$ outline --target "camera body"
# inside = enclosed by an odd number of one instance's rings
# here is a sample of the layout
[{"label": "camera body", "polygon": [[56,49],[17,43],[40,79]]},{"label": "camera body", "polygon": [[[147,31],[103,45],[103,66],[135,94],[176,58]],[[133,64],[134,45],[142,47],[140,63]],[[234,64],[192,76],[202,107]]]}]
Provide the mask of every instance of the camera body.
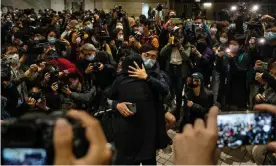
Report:
[{"label": "camera body", "polygon": [[[57,111],[51,114],[48,114],[40,112],[36,112],[28,113],[17,119],[12,119],[8,121],[1,125],[2,145],[2,152],[6,149],[12,148],[14,149],[19,148],[38,149],[44,149],[46,152],[46,163],[44,164],[50,165],[54,164],[54,150],[53,139],[54,129],[55,123],[58,118],[63,118],[67,120],[71,123],[73,130],[73,152],[77,158],[83,157],[88,151],[89,143],[86,139],[85,134],[85,129],[81,127],[81,122],[71,119],[66,116],[64,111]],[[3,153],[1,159],[3,162]]]},{"label": "camera body", "polygon": [[162,11],[164,8],[164,6],[162,4],[158,3],[156,7],[157,12],[158,11]]},{"label": "camera body", "polygon": [[93,68],[93,70],[97,71],[99,68],[101,64],[98,62],[93,62],[95,63],[91,63],[91,64]]}]

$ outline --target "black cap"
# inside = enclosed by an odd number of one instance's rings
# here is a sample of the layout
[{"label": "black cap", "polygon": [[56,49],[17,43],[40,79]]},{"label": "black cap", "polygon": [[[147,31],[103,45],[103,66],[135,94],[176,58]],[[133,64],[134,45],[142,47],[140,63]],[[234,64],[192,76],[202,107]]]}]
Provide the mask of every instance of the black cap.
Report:
[{"label": "black cap", "polygon": [[195,73],[193,73],[191,77],[198,79],[203,80],[203,75],[201,73],[197,72]]}]

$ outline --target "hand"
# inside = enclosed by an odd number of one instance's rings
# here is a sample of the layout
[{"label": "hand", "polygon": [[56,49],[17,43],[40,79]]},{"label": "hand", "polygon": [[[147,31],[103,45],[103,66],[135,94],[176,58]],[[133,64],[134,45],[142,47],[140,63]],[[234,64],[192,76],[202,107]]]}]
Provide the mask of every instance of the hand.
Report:
[{"label": "hand", "polygon": [[63,72],[59,72],[59,77],[63,76]]},{"label": "hand", "polygon": [[234,54],[230,52],[227,52],[227,54],[229,58],[233,58],[234,56]]},{"label": "hand", "polygon": [[172,20],[170,18],[165,25],[165,28],[169,28],[167,27],[172,25]]},{"label": "hand", "polygon": [[85,71],[85,74],[89,74],[93,72],[93,68],[92,64],[89,64]]},{"label": "hand", "polygon": [[42,110],[47,110],[46,102],[40,101],[42,102],[37,102],[36,105],[36,107]]},{"label": "hand", "polygon": [[261,73],[257,72],[255,78],[259,83],[264,84],[265,83],[263,79],[262,78],[263,73]]},{"label": "hand", "polygon": [[255,98],[255,99],[257,102],[261,102],[265,100],[265,97],[261,94],[257,94]]},{"label": "hand", "polygon": [[[218,134],[217,121],[218,107],[212,107],[208,114],[207,124],[206,125],[202,119],[197,119],[194,124],[194,128],[191,124],[184,125],[183,133],[176,135],[173,142],[175,158],[174,159],[174,164],[177,165],[214,165],[215,163],[214,159],[217,141]],[[205,149],[203,151],[197,149]]]},{"label": "hand", "polygon": [[37,71],[39,67],[38,65],[34,64],[33,63],[30,67],[30,71],[33,72]]},{"label": "hand", "polygon": [[188,107],[192,107],[193,106],[193,102],[192,101],[188,101],[187,104]]},{"label": "hand", "polygon": [[123,103],[118,103],[116,107],[119,112],[125,117],[128,117],[134,115],[134,113],[133,113],[128,109],[126,105],[129,104],[129,105],[133,103],[127,102],[121,102]]},{"label": "hand", "polygon": [[256,70],[260,68],[262,68],[262,63],[264,63],[260,60],[257,60],[255,63],[254,69]]},{"label": "hand", "polygon": [[70,110],[68,113],[68,116],[74,119],[80,120],[82,125],[85,129],[85,136],[89,143],[89,149],[87,153],[84,157],[77,159],[73,152],[72,141],[73,143],[73,128],[66,119],[58,119],[55,124],[53,138],[55,154],[54,159],[54,164],[57,165],[104,165],[110,163],[111,155],[111,151],[108,145],[104,134],[100,125],[99,121],[94,118],[87,113],[83,111]]},{"label": "hand", "polygon": [[[275,105],[267,104],[257,104],[259,105],[255,105],[254,110],[261,111],[265,111],[269,112],[273,114],[276,114],[276,107]],[[272,141],[274,142],[270,142],[268,145],[268,148],[272,150],[276,153],[276,141]]]},{"label": "hand", "polygon": [[31,109],[35,108],[36,102],[37,101],[33,98],[29,97],[27,101],[27,103]]},{"label": "hand", "polygon": [[265,15],[261,17],[260,21],[262,22],[269,21],[274,21],[272,20],[276,19],[269,15]]},{"label": "hand", "polygon": [[45,66],[46,66],[46,62],[41,62],[39,65],[38,71],[40,71],[44,70]]},{"label": "hand", "polygon": [[51,85],[51,89],[55,92],[57,92],[57,91],[59,87],[58,88],[58,83],[56,82]]},{"label": "hand", "polygon": [[65,39],[60,39],[60,42],[65,44],[67,46],[71,46],[69,41]]},{"label": "hand", "polygon": [[176,120],[174,116],[174,115],[169,112],[168,111],[165,115],[166,126],[167,130],[173,128],[175,126]]},{"label": "hand", "polygon": [[134,62],[134,63],[136,67],[137,68],[135,68],[131,66],[128,67],[132,70],[128,70],[128,73],[130,73],[130,76],[133,77],[141,79],[146,80],[148,75],[147,74],[144,66],[142,63],[142,69],[140,68],[136,62]]},{"label": "hand", "polygon": [[104,65],[101,63],[100,62],[100,67],[98,68],[99,70],[100,71],[104,69]]},{"label": "hand", "polygon": [[63,93],[64,93],[68,96],[72,93],[70,89],[68,87],[64,87],[61,89]]},{"label": "hand", "polygon": [[198,56],[200,56],[201,55],[199,51],[195,48],[197,47],[192,47],[191,50],[191,52],[197,55]]}]

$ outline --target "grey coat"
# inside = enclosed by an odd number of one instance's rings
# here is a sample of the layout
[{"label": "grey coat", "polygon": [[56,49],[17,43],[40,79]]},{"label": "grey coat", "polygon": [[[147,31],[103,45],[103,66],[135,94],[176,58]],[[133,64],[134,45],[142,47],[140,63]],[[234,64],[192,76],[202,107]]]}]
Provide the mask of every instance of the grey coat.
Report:
[{"label": "grey coat", "polygon": [[[190,43],[189,43],[184,46],[184,48],[181,44],[181,48],[180,46],[179,51],[183,61],[182,62],[181,70],[182,76],[183,78],[187,77],[190,71],[189,64],[189,58],[191,50]],[[166,45],[161,49],[160,56],[166,57],[166,64],[165,69],[168,73],[169,70],[169,68],[171,57],[172,51],[172,47],[168,45]]]}]

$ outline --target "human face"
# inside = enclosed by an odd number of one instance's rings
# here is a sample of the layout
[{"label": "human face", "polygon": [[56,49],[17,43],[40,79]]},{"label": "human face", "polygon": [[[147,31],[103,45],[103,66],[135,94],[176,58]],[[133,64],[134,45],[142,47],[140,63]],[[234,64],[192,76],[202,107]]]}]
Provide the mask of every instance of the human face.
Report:
[{"label": "human face", "polygon": [[145,59],[149,59],[156,60],[157,58],[157,52],[152,50],[153,51],[147,51],[149,52],[142,53],[142,58]]},{"label": "human face", "polygon": [[51,32],[48,34],[48,38],[51,37],[57,38],[56,37],[56,36],[55,32]]},{"label": "human face", "polygon": [[83,50],[82,53],[84,57],[85,58],[86,58],[91,55],[95,55],[96,53],[96,51],[90,50]]},{"label": "human face", "polygon": [[195,88],[201,85],[201,80],[196,78],[193,78],[193,85],[192,83],[193,88]]}]

